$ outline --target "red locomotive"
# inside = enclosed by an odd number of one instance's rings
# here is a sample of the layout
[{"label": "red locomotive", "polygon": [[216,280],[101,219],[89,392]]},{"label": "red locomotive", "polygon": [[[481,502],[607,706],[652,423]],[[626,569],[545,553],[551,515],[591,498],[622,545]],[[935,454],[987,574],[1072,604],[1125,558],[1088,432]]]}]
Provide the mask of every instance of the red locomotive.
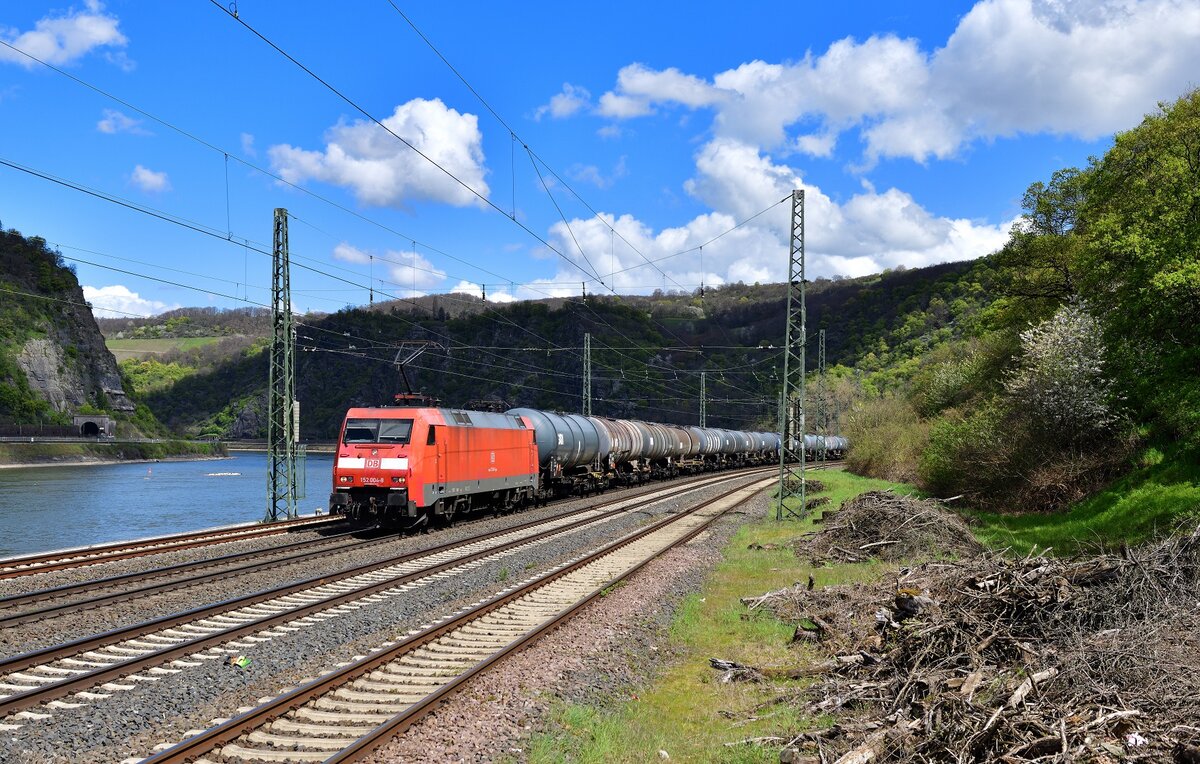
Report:
[{"label": "red locomotive", "polygon": [[448,519],[482,505],[494,510],[509,510],[531,501],[537,496],[539,471],[538,451],[529,419],[516,415],[433,408],[350,408],[343,425],[334,466],[330,513],[344,514],[352,519],[409,518],[411,523],[426,522],[432,517]]}]

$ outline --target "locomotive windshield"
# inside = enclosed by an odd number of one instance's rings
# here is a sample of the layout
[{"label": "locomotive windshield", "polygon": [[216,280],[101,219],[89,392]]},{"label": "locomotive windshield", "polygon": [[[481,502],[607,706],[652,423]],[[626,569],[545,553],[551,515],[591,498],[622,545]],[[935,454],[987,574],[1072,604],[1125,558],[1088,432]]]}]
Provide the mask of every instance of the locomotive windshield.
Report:
[{"label": "locomotive windshield", "polygon": [[361,443],[366,444],[409,444],[413,423],[413,419],[348,419],[346,423],[343,442],[347,444]]}]

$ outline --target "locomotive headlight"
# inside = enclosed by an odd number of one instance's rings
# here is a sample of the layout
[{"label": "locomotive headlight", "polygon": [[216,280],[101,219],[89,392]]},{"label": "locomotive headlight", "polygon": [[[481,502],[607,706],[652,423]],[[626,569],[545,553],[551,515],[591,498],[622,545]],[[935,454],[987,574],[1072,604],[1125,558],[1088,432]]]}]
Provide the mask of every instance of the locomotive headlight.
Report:
[{"label": "locomotive headlight", "polygon": [[405,482],[405,478],[400,476],[393,476],[391,481],[395,484],[402,484]]},{"label": "locomotive headlight", "polygon": [[353,476],[344,475],[339,477],[339,483],[347,484],[353,482]]}]

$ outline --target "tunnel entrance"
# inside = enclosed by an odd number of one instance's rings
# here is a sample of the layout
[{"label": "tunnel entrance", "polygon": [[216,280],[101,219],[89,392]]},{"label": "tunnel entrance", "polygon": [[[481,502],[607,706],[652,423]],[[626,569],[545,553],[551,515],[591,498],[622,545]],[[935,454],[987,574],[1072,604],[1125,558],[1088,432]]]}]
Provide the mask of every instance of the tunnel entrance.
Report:
[{"label": "tunnel entrance", "polygon": [[81,437],[95,438],[101,436],[112,436],[115,431],[115,422],[108,415],[75,415],[71,422]]}]

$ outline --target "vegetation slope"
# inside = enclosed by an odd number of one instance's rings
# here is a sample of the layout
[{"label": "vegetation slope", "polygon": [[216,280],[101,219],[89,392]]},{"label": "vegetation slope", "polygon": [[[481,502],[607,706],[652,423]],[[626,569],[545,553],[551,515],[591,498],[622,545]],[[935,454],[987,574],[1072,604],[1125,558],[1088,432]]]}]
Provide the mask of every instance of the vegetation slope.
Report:
[{"label": "vegetation slope", "polygon": [[962,336],[915,359],[911,382],[861,400],[849,422],[855,448],[852,465],[865,474],[909,480],[938,495],[962,495],[966,502],[985,509],[1060,513],[1018,518],[981,515],[998,526],[992,540],[1025,548],[1035,542],[1069,544],[1087,538],[1125,543],[1166,528],[1200,507],[1200,193],[1200,91],[1194,91],[1146,117],[1140,125],[1116,136],[1111,150],[1082,169],[1066,168],[1030,186],[1024,198],[1025,215],[1002,250],[988,259],[996,298]]},{"label": "vegetation slope", "polygon": [[[699,371],[707,370],[708,421],[714,426],[776,428],[785,293],[782,285],[730,285],[697,293],[664,293],[632,298],[553,299],[498,306],[464,295],[398,302],[298,320],[297,366],[304,435],[311,438],[331,438],[348,406],[382,404],[407,388],[393,361],[407,358],[416,347],[403,342],[433,343],[404,368],[412,387],[454,406],[510,405],[576,411],[581,407],[584,333],[591,333],[594,409],[598,414],[695,424],[699,406]],[[848,377],[850,364],[873,372],[868,387],[904,373],[912,358],[963,335],[988,304],[989,266],[981,263],[954,263],[916,270],[889,272],[859,279],[820,280],[809,285],[810,366],[817,362],[816,332],[826,328],[827,359],[837,376]],[[152,380],[146,390],[154,411],[174,428],[197,434],[261,438],[267,360],[263,343],[253,343],[209,370],[182,375],[167,385]]]}]

